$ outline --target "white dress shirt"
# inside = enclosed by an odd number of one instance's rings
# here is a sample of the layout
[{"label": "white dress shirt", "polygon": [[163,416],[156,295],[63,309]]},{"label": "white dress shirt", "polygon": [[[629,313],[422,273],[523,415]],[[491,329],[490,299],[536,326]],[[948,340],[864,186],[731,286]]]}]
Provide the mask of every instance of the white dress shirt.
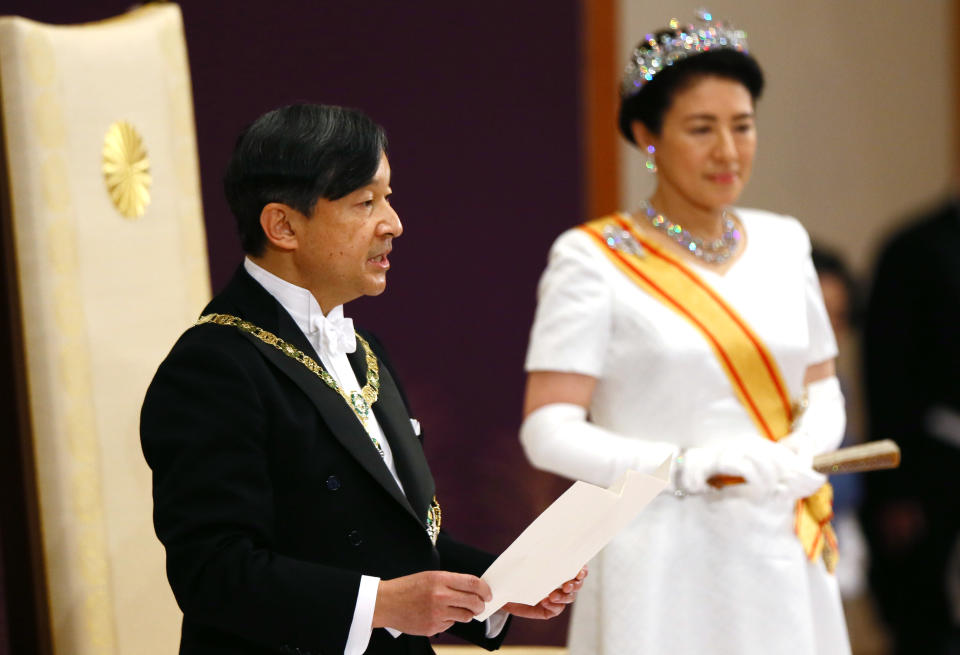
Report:
[{"label": "white dress shirt", "polygon": [[[361,386],[346,356],[357,348],[352,320],[344,316],[342,304],[334,307],[325,315],[312,293],[273,274],[247,258],[243,261],[245,270],[278,301],[290,315],[311,344],[324,367],[343,390],[360,392]],[[372,631],[372,623],[380,577],[362,575],[352,621],[343,655],[361,655],[367,648]],[[367,431],[380,445],[385,463],[402,492],[403,486],[399,479],[389,443],[372,410],[367,419]],[[507,615],[499,612],[487,620],[486,633],[489,638],[500,633]],[[395,638],[401,631],[387,628]]]}]

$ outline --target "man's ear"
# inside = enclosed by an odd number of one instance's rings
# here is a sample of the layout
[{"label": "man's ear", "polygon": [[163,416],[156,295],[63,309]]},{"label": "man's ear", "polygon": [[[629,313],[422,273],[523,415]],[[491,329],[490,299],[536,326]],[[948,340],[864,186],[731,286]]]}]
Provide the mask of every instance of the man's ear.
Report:
[{"label": "man's ear", "polygon": [[296,249],[298,244],[295,226],[300,213],[284,203],[271,202],[264,206],[261,212],[260,223],[269,244],[282,251],[291,251]]}]

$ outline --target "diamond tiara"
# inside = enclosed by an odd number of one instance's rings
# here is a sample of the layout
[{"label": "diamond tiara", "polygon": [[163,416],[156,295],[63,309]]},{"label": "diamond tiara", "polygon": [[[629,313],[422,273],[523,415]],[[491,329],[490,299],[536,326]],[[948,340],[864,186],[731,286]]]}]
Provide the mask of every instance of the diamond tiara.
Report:
[{"label": "diamond tiara", "polygon": [[669,21],[669,27],[662,35],[647,34],[645,40],[639,43],[632,53],[625,69],[621,89],[621,96],[625,99],[638,93],[646,83],[652,80],[654,76],[666,68],[690,56],[713,50],[730,49],[745,53],[748,52],[746,33],[720,20],[714,20],[712,14],[705,10],[699,10],[695,22],[681,27],[676,19]]}]

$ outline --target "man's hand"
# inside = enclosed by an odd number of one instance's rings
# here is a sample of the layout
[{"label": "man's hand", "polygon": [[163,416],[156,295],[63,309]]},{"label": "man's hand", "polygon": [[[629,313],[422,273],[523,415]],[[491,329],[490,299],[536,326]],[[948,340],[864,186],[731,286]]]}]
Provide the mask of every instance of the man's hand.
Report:
[{"label": "man's hand", "polygon": [[390,580],[381,580],[378,588],[372,628],[389,627],[411,635],[431,636],[446,630],[455,622],[468,622],[476,615],[483,611],[485,602],[493,599],[488,584],[475,576],[442,571],[426,571]]},{"label": "man's hand", "polygon": [[582,586],[583,581],[589,572],[585,565],[575,578],[564,583],[536,605],[532,606],[516,603],[506,603],[502,609],[518,617],[533,619],[551,619],[562,613],[567,604],[571,604],[576,598],[577,593]]}]

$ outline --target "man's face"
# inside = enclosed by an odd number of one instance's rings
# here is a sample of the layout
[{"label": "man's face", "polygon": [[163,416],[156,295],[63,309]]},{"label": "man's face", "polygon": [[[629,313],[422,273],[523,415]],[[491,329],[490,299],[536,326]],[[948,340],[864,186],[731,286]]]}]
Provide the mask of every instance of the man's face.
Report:
[{"label": "man's face", "polygon": [[379,167],[370,183],[337,200],[318,199],[309,219],[298,213],[291,222],[297,235],[297,246],[294,257],[303,285],[311,291],[325,313],[334,307],[364,295],[380,295],[386,288],[386,274],[390,267],[387,256],[392,248],[392,240],[402,234],[402,226],[397,214],[389,203],[390,187],[390,168],[386,155],[382,155]]}]

